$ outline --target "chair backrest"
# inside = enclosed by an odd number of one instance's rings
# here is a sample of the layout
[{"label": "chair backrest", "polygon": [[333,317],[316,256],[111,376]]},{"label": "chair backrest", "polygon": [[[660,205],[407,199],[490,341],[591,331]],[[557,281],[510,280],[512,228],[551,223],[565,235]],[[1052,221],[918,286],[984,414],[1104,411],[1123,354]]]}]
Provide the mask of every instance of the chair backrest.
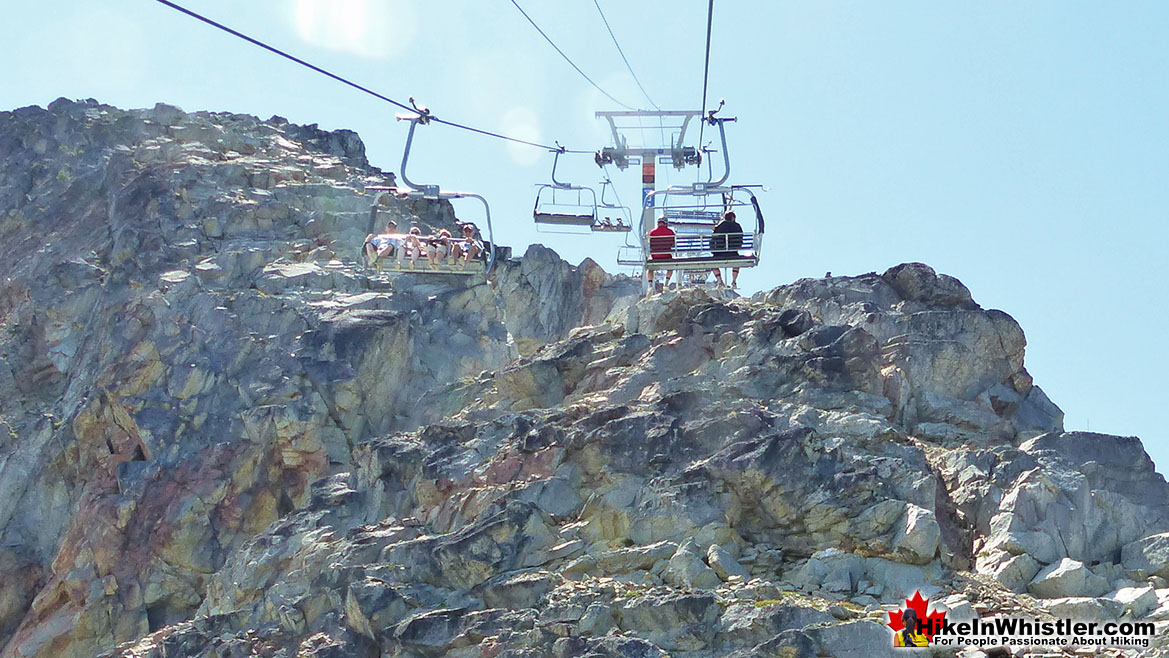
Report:
[{"label": "chair backrest", "polygon": [[[681,257],[690,257],[697,256],[704,252],[716,252],[750,250],[754,249],[754,233],[742,233],[740,234],[681,235],[677,236],[673,251]],[[654,250],[651,237],[651,253]]]},{"label": "chair backrest", "polygon": [[751,234],[737,233],[713,233],[710,237],[711,250],[716,251],[737,251],[744,248],[744,238]]},{"label": "chair backrest", "polygon": [[660,235],[658,236],[650,236],[649,241],[649,245],[651,254],[668,254],[674,249],[676,242],[676,235]]}]

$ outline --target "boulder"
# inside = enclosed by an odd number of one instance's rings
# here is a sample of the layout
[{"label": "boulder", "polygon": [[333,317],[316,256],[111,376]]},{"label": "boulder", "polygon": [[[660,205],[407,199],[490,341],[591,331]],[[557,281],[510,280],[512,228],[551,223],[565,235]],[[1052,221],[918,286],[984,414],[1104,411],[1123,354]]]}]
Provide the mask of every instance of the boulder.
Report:
[{"label": "boulder", "polygon": [[891,268],[881,275],[882,279],[895,289],[902,298],[909,301],[925,302],[942,306],[956,306],[970,308],[976,307],[968,290],[958,279],[945,275],[939,276],[930,266],[920,263],[906,263]]},{"label": "boulder", "polygon": [[408,608],[406,601],[394,586],[368,576],[365,580],[351,583],[348,589],[346,600],[346,623],[354,630],[372,639],[376,639],[379,633],[395,625],[406,616]]},{"label": "boulder", "polygon": [[1027,586],[1027,591],[1040,598],[1051,599],[1073,597],[1097,597],[1108,591],[1108,584],[1106,580],[1096,575],[1081,562],[1067,558],[1063,559],[1040,570]]},{"label": "boulder", "polygon": [[616,606],[613,613],[622,632],[634,633],[669,651],[701,650],[707,647],[714,635],[718,617],[722,610],[714,596],[707,594],[672,594],[639,597]]},{"label": "boulder", "polygon": [[722,580],[727,581],[733,576],[739,577],[744,583],[750,579],[750,571],[739,564],[727,551],[717,544],[713,544],[708,548],[706,559],[708,564]]},{"label": "boulder", "polygon": [[675,586],[700,589],[712,589],[721,585],[722,581],[714,570],[704,563],[693,540],[686,540],[677,550],[671,558],[662,575],[663,580]]},{"label": "boulder", "polygon": [[1067,618],[1077,620],[1106,621],[1117,619],[1121,611],[1121,606],[1108,599],[1080,596],[1075,597],[1049,598],[1043,601],[1044,608],[1056,618]]},{"label": "boulder", "polygon": [[1123,546],[1121,553],[1121,562],[1126,569],[1169,578],[1169,531],[1149,536],[1129,543]]},{"label": "boulder", "polygon": [[902,522],[893,539],[893,549],[908,562],[915,564],[926,564],[936,556],[941,536],[941,531],[933,511],[911,504],[907,504]]},{"label": "boulder", "polygon": [[1005,553],[998,553],[999,559],[992,567],[981,566],[985,562],[980,558],[978,571],[985,573],[989,573],[997,582],[1010,591],[1021,593],[1027,590],[1027,586],[1033,580],[1040,569],[1040,564],[1028,554],[1012,555]]},{"label": "boulder", "polygon": [[606,605],[594,604],[588,606],[584,614],[580,619],[578,627],[581,633],[585,635],[598,636],[602,636],[609,632],[616,624],[611,607]]},{"label": "boulder", "polygon": [[1122,587],[1107,595],[1107,598],[1115,602],[1121,606],[1121,615],[1139,618],[1146,615],[1158,606],[1158,597],[1156,591],[1152,585]]}]

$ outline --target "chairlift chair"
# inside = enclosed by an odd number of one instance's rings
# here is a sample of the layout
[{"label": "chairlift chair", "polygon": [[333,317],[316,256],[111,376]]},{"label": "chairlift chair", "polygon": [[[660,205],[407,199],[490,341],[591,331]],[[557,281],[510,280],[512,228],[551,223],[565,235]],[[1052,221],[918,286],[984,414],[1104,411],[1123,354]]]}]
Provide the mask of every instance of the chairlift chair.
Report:
[{"label": "chairlift chair", "polygon": [[538,190],[533,215],[536,224],[564,227],[582,227],[590,229],[596,225],[598,217],[595,193],[591,188],[579,186],[559,186],[552,184],[540,184]]},{"label": "chairlift chair", "polygon": [[[668,258],[650,258],[649,227],[642,225],[639,230],[642,241],[640,254],[628,249],[619,259],[619,263],[625,265],[640,265],[647,273],[662,270],[709,270],[719,268],[750,268],[758,265],[762,252],[762,240],[765,227],[764,219],[757,198],[752,190],[759,185],[711,185],[700,183],[689,186],[675,186],[647,194],[645,206],[653,209],[653,221],[662,213],[667,217],[696,217],[692,222],[670,223],[675,232],[674,245]],[[740,234],[713,234],[714,222],[698,221],[699,213],[712,213],[716,203],[720,214],[733,210],[744,231]]]},{"label": "chairlift chair", "polygon": [[632,228],[633,222],[631,208],[620,204],[619,198],[613,202],[606,202],[607,191],[612,187],[612,181],[607,179],[601,182],[601,193],[597,208],[598,221],[593,227],[593,231],[604,232],[621,232],[628,233]]},{"label": "chairlift chair", "polygon": [[[551,177],[552,183],[539,184],[533,211],[533,218],[539,231],[546,232],[579,233],[581,229],[602,230],[596,193],[592,188],[559,181],[556,176],[559,157],[567,151],[563,146],[551,151],[555,153]],[[548,226],[558,227],[555,229],[543,229]]]},{"label": "chairlift chair", "polygon": [[[398,120],[411,121],[399,174],[406,188],[398,187],[367,186],[366,190],[375,190],[394,193],[401,198],[421,198],[431,200],[440,200],[476,199],[483,205],[485,232],[479,228],[479,237],[484,247],[478,259],[470,261],[464,266],[447,264],[446,259],[435,269],[430,268],[424,255],[420,257],[416,266],[410,266],[408,262],[403,262],[400,267],[395,263],[386,269],[387,272],[429,274],[458,275],[489,274],[493,268],[496,255],[496,250],[489,204],[483,196],[473,193],[442,190],[438,185],[421,185],[413,183],[407,176],[407,163],[415,130],[418,124],[427,124],[431,117],[428,110],[415,106],[418,111],[414,113],[397,115]],[[381,198],[380,194],[374,201],[375,206]]]},{"label": "chairlift chair", "polygon": [[[705,148],[699,151],[685,146],[684,140],[689,122],[698,116],[703,123],[717,128],[722,152],[723,169],[720,178],[697,183],[646,192],[639,222],[640,245],[627,245],[618,254],[618,265],[641,268],[647,274],[646,283],[660,270],[699,271],[728,267],[747,268],[757,266],[761,255],[764,220],[757,198],[752,190],[760,185],[727,185],[731,169],[724,124],[737,119],[717,116],[725,104],[721,101],[716,109],[704,111],[648,112],[598,112],[596,116],[608,118],[615,144],[620,145],[622,153],[655,157],[654,149],[628,149],[621,133],[624,129],[616,123],[618,119],[653,117],[672,117],[682,122],[676,137],[671,140],[669,161],[676,167],[683,165],[701,165],[706,159],[702,154],[716,152]],[[673,246],[665,253],[659,236],[651,254],[650,230],[663,215],[674,233]],[[738,234],[714,233],[714,229],[726,212],[734,210],[744,232]],[[611,160],[603,149],[597,156],[598,165]]]}]

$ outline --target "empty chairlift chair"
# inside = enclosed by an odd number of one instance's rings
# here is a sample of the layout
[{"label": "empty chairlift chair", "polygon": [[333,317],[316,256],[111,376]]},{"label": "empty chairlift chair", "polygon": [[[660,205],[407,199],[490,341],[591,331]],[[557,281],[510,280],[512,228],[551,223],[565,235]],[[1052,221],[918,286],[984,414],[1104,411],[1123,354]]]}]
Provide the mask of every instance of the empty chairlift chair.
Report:
[{"label": "empty chairlift chair", "polygon": [[[539,230],[550,232],[561,232],[580,233],[581,229],[594,230],[600,226],[596,194],[592,188],[565,183],[556,179],[556,170],[560,156],[566,151],[562,147],[553,151],[555,155],[552,171],[552,183],[539,184],[532,216]],[[555,227],[550,229],[544,227]]]}]

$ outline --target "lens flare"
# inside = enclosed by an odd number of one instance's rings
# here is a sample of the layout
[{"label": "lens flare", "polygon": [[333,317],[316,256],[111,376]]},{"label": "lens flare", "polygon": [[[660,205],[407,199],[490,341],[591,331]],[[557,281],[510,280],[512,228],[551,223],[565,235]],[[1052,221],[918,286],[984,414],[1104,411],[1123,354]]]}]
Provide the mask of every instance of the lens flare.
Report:
[{"label": "lens flare", "polygon": [[368,58],[383,59],[396,57],[408,48],[417,31],[417,19],[413,9],[408,2],[399,0],[295,0],[292,17],[300,38],[315,46]]},{"label": "lens flare", "polygon": [[[524,106],[514,106],[506,111],[503,117],[504,133],[516,138],[539,143],[542,139],[542,134],[539,125],[539,117],[532,109]],[[538,148],[512,142],[508,142],[507,150],[512,161],[521,166],[530,166],[536,163],[544,156],[544,152]]]}]

